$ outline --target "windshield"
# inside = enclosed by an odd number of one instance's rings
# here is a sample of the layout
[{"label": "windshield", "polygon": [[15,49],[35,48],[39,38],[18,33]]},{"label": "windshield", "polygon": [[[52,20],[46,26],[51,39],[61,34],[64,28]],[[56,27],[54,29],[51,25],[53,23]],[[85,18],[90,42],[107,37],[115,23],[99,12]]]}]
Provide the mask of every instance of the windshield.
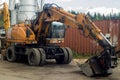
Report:
[{"label": "windshield", "polygon": [[53,22],[52,25],[52,31],[53,33],[52,38],[64,38],[65,32],[65,25],[63,23],[57,22]]},{"label": "windshield", "polygon": [[49,38],[64,38],[65,34],[65,31],[66,27],[63,23],[57,22],[52,22],[51,26],[49,30]]},{"label": "windshield", "polygon": [[54,22],[52,23],[54,30],[63,30],[65,27],[66,26],[62,23],[58,22]]}]

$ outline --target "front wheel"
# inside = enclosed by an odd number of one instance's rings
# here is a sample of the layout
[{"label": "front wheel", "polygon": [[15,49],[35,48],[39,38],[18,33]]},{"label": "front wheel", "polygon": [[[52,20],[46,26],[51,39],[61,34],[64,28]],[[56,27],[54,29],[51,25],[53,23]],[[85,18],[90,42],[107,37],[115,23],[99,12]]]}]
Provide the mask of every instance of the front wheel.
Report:
[{"label": "front wheel", "polygon": [[66,47],[67,48],[60,48],[62,49],[63,55],[59,56],[56,58],[56,62],[59,64],[68,64],[72,61],[73,57],[72,52],[70,48]]},{"label": "front wheel", "polygon": [[8,61],[13,62],[16,60],[16,56],[15,53],[14,48],[15,47],[11,46],[7,48],[6,57]]},{"label": "front wheel", "polygon": [[61,49],[63,53],[63,55],[61,55],[56,58],[56,62],[59,64],[66,64],[68,59],[68,55],[66,49],[65,48],[61,48]]},{"label": "front wheel", "polygon": [[72,61],[73,57],[73,54],[71,49],[67,47],[64,49],[66,49],[68,56],[67,64],[68,64]]}]

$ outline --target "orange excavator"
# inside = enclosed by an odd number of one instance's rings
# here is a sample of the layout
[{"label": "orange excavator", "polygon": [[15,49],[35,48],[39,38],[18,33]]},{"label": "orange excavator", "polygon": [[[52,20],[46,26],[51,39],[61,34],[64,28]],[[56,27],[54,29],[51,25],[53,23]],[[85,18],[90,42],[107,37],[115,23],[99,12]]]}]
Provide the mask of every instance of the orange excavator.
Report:
[{"label": "orange excavator", "polygon": [[8,61],[12,62],[18,60],[16,59],[20,59],[20,56],[27,56],[28,63],[33,66],[44,65],[46,59],[55,59],[58,64],[67,64],[71,62],[73,57],[71,49],[67,47],[61,47],[58,45],[56,44],[61,43],[63,43],[66,29],[68,27],[76,28],[83,31],[84,35],[84,36],[88,36],[90,37],[99,43],[99,45],[105,50],[98,55],[94,56],[89,59],[83,64],[80,65],[80,67],[83,73],[88,76],[92,76],[101,74],[106,75],[108,75],[112,73],[111,69],[117,66],[117,59],[116,55],[115,48],[111,43],[110,41],[106,39],[106,38],[102,33],[100,29],[89,19],[89,17],[84,14],[82,14],[74,15],[65,11],[60,7],[55,4],[45,4],[42,11],[37,13],[37,15],[35,19],[31,20],[25,20],[25,22],[23,23],[15,24],[14,26],[7,29],[6,30],[6,40],[7,44],[6,57]]}]

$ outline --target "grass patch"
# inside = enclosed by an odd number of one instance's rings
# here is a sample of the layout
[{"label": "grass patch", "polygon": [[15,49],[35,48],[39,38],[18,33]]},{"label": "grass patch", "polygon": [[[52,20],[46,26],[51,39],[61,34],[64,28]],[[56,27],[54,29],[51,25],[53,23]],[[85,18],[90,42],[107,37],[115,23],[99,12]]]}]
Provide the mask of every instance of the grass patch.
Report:
[{"label": "grass patch", "polygon": [[82,54],[74,52],[73,53],[73,58],[76,59],[87,59],[95,55],[91,54]]}]

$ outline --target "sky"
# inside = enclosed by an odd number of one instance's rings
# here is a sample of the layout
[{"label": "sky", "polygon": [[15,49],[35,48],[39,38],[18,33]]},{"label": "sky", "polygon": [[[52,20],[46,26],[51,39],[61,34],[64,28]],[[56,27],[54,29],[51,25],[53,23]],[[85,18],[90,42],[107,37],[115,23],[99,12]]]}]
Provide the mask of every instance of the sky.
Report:
[{"label": "sky", "polygon": [[[108,14],[109,13],[115,13],[120,12],[120,0],[44,0],[45,3],[55,3],[61,7],[66,10],[76,10],[82,12],[86,12],[90,11],[92,13],[96,12]],[[4,1],[9,1],[7,0],[0,0],[0,3]]]},{"label": "sky", "polygon": [[120,0],[45,0],[45,3],[55,3],[65,8],[77,8],[75,9],[80,8],[87,8],[85,9],[89,8],[102,7],[112,8],[116,8],[120,9]]},{"label": "sky", "polygon": [[45,3],[56,3],[57,4],[66,10],[72,10],[70,9],[74,10],[78,10],[82,12],[90,11],[92,13],[96,11],[96,12],[100,12],[101,10],[101,13],[105,13],[106,14],[111,13],[115,13],[120,12],[120,0],[45,0]]}]

